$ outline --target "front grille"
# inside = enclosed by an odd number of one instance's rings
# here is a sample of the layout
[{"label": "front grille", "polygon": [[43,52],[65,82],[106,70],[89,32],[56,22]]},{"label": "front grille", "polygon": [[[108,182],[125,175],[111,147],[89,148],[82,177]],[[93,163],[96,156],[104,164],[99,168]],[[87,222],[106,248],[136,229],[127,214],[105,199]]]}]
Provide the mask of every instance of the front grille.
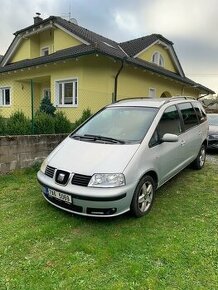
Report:
[{"label": "front grille", "polygon": [[88,186],[89,182],[91,178],[91,176],[83,175],[75,173],[73,176],[72,181],[71,183],[75,185],[84,186]]},{"label": "front grille", "polygon": [[45,175],[49,176],[51,178],[55,177],[54,176],[55,168],[47,165],[45,172]]}]

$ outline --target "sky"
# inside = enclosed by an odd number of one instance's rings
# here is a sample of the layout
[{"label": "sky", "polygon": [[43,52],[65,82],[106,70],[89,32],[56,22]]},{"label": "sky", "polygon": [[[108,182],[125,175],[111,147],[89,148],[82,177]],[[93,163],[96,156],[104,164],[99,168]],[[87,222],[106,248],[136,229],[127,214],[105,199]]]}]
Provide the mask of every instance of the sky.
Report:
[{"label": "sky", "polygon": [[174,43],[174,48],[182,66],[186,76],[199,83],[208,87],[218,93],[218,0],[128,0],[36,0],[32,1],[26,0],[0,0],[0,7],[1,14],[0,23],[0,55],[4,55],[14,37],[13,33],[21,29],[33,24],[33,18],[38,11],[44,19],[52,15],[59,16],[67,19],[71,18],[75,18],[79,25],[118,42],[126,41],[132,39],[155,33],[161,34]]}]

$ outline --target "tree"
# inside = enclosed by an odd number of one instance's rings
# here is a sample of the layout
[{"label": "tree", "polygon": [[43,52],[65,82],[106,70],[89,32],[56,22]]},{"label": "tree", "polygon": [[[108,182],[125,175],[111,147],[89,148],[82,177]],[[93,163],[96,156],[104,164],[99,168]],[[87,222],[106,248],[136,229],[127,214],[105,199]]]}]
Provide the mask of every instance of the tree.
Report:
[{"label": "tree", "polygon": [[44,112],[50,115],[54,116],[54,114],[56,110],[56,109],[52,104],[49,97],[47,96],[45,96],[42,100],[40,106],[40,112]]}]

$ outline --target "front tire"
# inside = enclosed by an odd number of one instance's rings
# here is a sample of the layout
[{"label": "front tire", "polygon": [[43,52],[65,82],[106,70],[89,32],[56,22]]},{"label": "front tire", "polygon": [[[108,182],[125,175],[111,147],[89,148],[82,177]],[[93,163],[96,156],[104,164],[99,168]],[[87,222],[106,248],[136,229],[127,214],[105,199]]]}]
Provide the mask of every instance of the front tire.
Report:
[{"label": "front tire", "polygon": [[145,175],[139,182],[135,190],[131,204],[130,209],[131,213],[136,217],[141,217],[147,214],[150,210],[152,206],[154,200],[155,188],[156,188],[155,183],[152,177],[148,175]]},{"label": "front tire", "polygon": [[192,164],[194,169],[198,170],[202,169],[205,163],[206,157],[206,146],[203,144],[202,144],[199,152],[197,157],[196,158],[193,162]]}]

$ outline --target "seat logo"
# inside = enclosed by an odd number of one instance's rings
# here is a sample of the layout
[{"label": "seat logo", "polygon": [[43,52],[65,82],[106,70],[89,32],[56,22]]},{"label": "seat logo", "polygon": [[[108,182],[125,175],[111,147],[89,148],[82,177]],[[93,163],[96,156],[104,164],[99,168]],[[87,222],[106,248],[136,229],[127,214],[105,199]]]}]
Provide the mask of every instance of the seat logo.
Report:
[{"label": "seat logo", "polygon": [[65,175],[64,173],[59,173],[58,178],[57,176],[57,181],[61,183],[62,182],[64,181]]}]

